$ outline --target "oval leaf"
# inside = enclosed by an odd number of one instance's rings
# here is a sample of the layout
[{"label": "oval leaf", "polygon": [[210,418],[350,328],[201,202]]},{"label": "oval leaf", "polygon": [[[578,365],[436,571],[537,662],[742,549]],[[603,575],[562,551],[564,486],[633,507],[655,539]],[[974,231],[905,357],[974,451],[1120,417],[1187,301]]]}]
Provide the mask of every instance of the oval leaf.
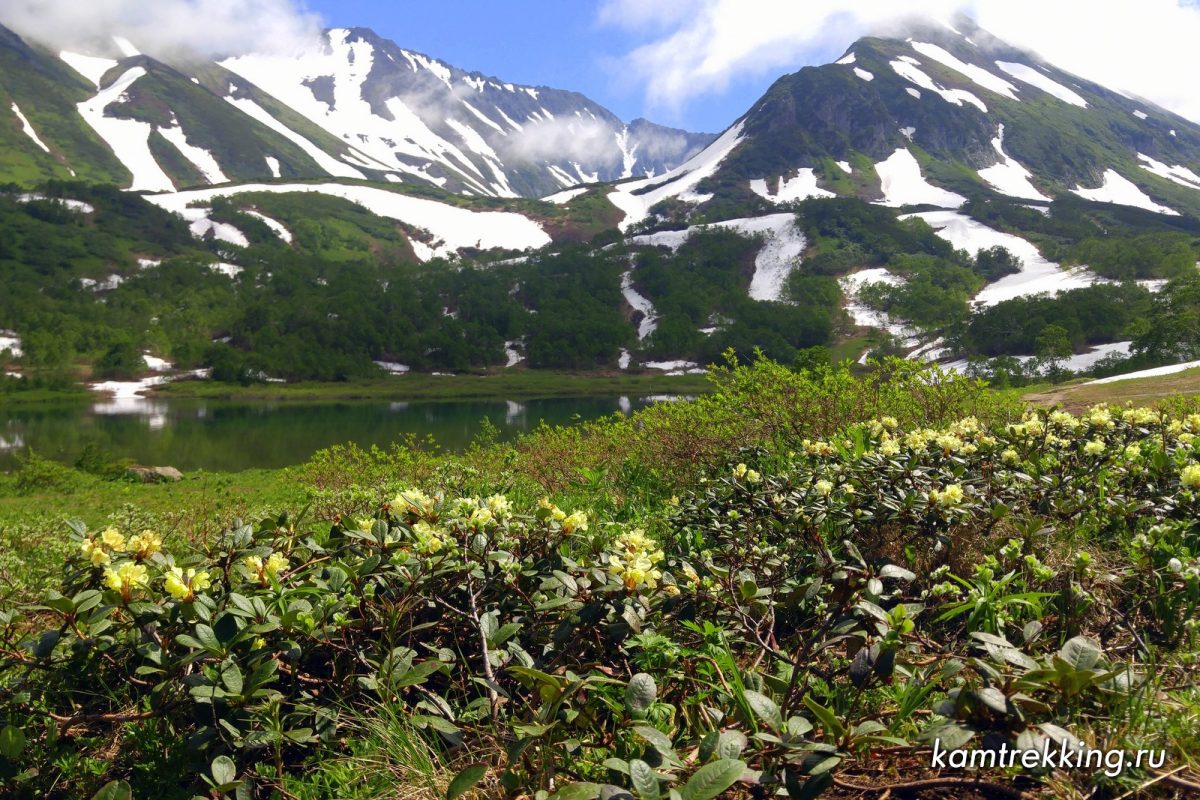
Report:
[{"label": "oval leaf", "polygon": [[723,759],[701,767],[687,782],[680,791],[682,800],[712,800],[734,784],[742,775],[745,770],[745,763],[740,760],[730,759]]}]

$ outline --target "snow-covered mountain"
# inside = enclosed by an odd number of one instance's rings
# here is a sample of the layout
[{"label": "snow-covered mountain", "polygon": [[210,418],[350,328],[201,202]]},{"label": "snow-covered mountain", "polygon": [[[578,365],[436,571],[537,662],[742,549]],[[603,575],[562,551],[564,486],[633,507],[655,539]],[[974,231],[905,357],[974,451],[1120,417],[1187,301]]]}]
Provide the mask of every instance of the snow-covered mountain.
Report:
[{"label": "snow-covered mountain", "polygon": [[952,25],[923,21],[912,22],[905,35],[889,38],[867,37],[856,42],[834,63],[805,69],[782,77],[708,149],[669,174],[620,186],[610,199],[627,213],[623,228],[645,220],[654,204],[668,201],[659,217],[678,216],[681,202],[698,212],[732,202],[773,207],[809,197],[855,196],[889,205],[958,208],[974,192],[991,192],[1041,205],[1065,194],[1167,214],[1200,214],[1200,126],[1142,99],[1130,97],[1065,72],[1030,53],[1013,48],[963,19]]},{"label": "snow-covered mountain", "polygon": [[693,155],[713,138],[659,126],[640,119],[627,124],[582,94],[540,86],[523,86],[463,70],[399,46],[363,28],[327,30],[324,42],[307,52],[285,57],[252,54],[211,62],[189,59],[170,65],[138,52],[135,44],[118,36],[92,52],[49,51],[0,27],[0,94],[13,118],[2,129],[12,168],[0,170],[0,178],[103,176],[134,190],[156,191],[250,179],[295,178],[359,179],[433,186],[456,194],[499,197],[541,197],[579,184],[663,173]]}]

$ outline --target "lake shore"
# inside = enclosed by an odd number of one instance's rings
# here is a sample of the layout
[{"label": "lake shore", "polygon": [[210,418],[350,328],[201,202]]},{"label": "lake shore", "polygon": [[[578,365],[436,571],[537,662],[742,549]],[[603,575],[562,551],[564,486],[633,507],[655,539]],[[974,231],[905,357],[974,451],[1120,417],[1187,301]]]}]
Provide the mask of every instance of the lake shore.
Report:
[{"label": "lake shore", "polygon": [[258,383],[244,385],[198,380],[183,380],[156,387],[146,394],[151,397],[229,400],[309,401],[320,400],[516,400],[603,396],[668,394],[675,395],[708,394],[713,387],[705,375],[666,375],[650,373],[584,373],[532,370],[523,370],[493,374],[467,374],[441,375],[414,373],[384,378],[341,382]]}]

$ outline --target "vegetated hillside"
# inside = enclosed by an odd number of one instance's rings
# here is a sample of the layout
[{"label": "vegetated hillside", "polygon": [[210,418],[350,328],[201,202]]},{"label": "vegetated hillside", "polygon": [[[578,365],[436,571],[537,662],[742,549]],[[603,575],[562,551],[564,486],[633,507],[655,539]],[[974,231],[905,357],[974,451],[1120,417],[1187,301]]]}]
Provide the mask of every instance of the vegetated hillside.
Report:
[{"label": "vegetated hillside", "polygon": [[[118,487],[147,506],[108,525],[60,527],[74,490],[108,498],[108,479],[35,459],[0,483],[27,498],[15,552],[35,565],[6,589],[0,620],[0,705],[5,721],[0,778],[30,796],[187,798],[212,787],[297,796],[445,796],[474,789],[487,796],[590,798],[621,793],[744,798],[780,792],[808,798],[909,791],[1050,798],[1088,792],[1182,799],[1194,787],[1198,584],[1195,523],[1200,491],[1195,405],[1030,412],[975,382],[897,361],[861,381],[843,369],[794,372],[765,361],[720,372],[717,393],[693,402],[660,404],[633,417],[538,431],[512,444],[482,443],[464,456],[399,445],[389,452],[336,447],[280,479],[300,486],[267,485],[212,513],[178,507],[190,486]],[[947,750],[1028,749],[1091,759],[1096,769],[956,769],[930,760],[932,746]],[[309,499],[304,515],[279,514],[300,493]],[[17,563],[6,546],[0,570]],[[252,508],[254,523],[231,520]]]},{"label": "vegetated hillside", "polygon": [[627,124],[579,93],[545,87],[528,87],[461,70],[430,57],[404,49],[364,28],[329,30],[306,51],[286,57],[248,54],[216,62],[197,56],[171,56],[170,63],[142,54],[124,38],[94,46],[88,53],[52,52],[0,26],[0,100],[12,97],[0,116],[7,161],[0,162],[0,179],[30,186],[42,180],[80,176],[144,190],[162,190],[235,181],[331,177],[410,183],[473,196],[538,197],[579,184],[664,172],[700,150],[713,136],[668,128],[640,119]]}]

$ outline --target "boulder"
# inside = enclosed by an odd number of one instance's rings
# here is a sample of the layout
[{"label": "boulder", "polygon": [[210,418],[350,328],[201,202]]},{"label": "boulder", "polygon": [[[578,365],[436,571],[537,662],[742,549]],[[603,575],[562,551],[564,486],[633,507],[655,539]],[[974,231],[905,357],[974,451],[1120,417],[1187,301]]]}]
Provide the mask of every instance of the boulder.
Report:
[{"label": "boulder", "polygon": [[127,468],[127,473],[144,483],[175,482],[182,480],[183,476],[178,469],[168,466],[148,466],[134,465]]}]

